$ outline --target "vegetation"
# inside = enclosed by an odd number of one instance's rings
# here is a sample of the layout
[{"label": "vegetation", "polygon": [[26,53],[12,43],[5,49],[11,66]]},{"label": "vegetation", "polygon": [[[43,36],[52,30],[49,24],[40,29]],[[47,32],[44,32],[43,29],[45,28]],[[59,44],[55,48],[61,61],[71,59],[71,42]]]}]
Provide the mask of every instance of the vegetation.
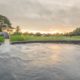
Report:
[{"label": "vegetation", "polygon": [[0,15],[0,32],[2,32],[2,28],[7,27],[12,28],[11,25],[11,24],[8,18],[4,16]]},{"label": "vegetation", "polygon": [[4,42],[4,37],[2,36],[0,36],[0,42]]},{"label": "vegetation", "polygon": [[15,34],[19,34],[20,32],[20,27],[18,25],[16,28]]},{"label": "vegetation", "polygon": [[66,33],[63,35],[68,36],[80,36],[80,28],[76,28],[76,29],[69,33]]},{"label": "vegetation", "polygon": [[72,35],[76,36],[80,36],[80,28],[75,28],[77,29],[73,30],[74,31],[69,34],[71,35],[74,36]]},{"label": "vegetation", "polygon": [[67,36],[41,36],[27,35],[12,35],[10,39],[11,39],[12,42],[21,41],[56,41],[63,40],[67,41],[72,40],[80,40],[80,36],[71,36],[73,37]]},{"label": "vegetation", "polygon": [[11,28],[11,23],[7,17],[0,15],[0,21],[4,21],[4,24],[7,24],[9,28],[10,26]]},{"label": "vegetation", "polygon": [[27,33],[21,34],[20,32],[20,28],[18,28],[20,27],[16,28],[16,34],[11,35],[10,41],[11,39],[12,42],[19,41],[58,41],[62,40],[69,41],[74,40],[79,41],[80,39],[80,28],[75,29],[74,31],[69,33],[63,34],[55,33],[57,34],[48,34],[50,33],[46,34],[36,33],[35,34],[26,32]]},{"label": "vegetation", "polygon": [[[46,34],[38,33],[40,32],[33,34],[35,33],[31,33],[25,32],[27,33],[22,33],[20,32],[21,30],[19,26],[17,26],[14,33],[11,35],[10,39],[12,42],[19,41],[55,41],[53,40],[57,41],[58,39],[58,41],[63,40],[67,41],[68,39],[68,41],[73,40],[80,40],[80,28],[77,28],[71,32],[70,33],[60,34],[59,33],[53,34],[48,33]],[[4,16],[0,15],[0,32],[2,32],[2,28],[5,27],[6,27],[7,24],[7,27],[12,28],[11,25],[10,21],[9,20],[9,19]],[[4,39],[1,35],[0,37],[0,42],[3,42],[4,40]],[[8,30],[8,32],[11,31],[12,33],[12,30]]]}]

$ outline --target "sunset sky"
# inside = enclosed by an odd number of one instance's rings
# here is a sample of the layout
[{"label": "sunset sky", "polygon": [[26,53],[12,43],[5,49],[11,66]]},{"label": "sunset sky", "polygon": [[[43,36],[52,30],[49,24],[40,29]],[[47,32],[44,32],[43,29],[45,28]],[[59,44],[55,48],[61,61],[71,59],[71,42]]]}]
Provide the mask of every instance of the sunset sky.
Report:
[{"label": "sunset sky", "polygon": [[31,31],[36,32],[34,31],[47,32],[55,33],[58,32],[67,32],[71,31],[77,27],[79,27],[80,25],[80,0],[0,0],[0,14],[1,14],[7,17],[11,20],[11,22],[14,27],[18,25],[20,25],[24,32],[25,31]]}]

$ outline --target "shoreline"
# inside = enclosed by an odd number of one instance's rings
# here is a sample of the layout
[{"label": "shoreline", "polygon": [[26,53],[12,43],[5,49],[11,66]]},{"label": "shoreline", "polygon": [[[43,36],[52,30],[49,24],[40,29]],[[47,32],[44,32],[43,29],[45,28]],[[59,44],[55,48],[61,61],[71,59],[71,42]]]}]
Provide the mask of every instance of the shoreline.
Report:
[{"label": "shoreline", "polygon": [[20,41],[10,42],[10,44],[23,44],[27,43],[25,44],[32,43],[63,43],[76,44],[80,44],[80,39],[79,41],[77,40],[73,41],[75,40],[68,41],[62,40],[58,40],[60,41]]}]

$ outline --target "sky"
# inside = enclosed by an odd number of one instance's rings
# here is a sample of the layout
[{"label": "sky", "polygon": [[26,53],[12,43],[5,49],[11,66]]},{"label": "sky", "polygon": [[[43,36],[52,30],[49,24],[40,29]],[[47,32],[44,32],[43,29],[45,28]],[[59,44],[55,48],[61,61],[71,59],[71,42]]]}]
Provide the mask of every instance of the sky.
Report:
[{"label": "sky", "polygon": [[44,32],[49,32],[53,33],[60,32],[69,32],[76,28],[80,26],[80,0],[0,0],[0,14],[5,16],[9,18],[11,22],[13,27],[16,27],[17,25],[22,26],[20,27],[24,30],[23,31]]}]

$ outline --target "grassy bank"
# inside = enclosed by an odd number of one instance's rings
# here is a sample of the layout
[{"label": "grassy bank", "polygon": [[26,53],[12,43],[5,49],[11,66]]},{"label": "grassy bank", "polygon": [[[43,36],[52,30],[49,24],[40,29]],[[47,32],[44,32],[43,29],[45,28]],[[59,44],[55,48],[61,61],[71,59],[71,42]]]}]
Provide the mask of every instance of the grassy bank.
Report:
[{"label": "grassy bank", "polygon": [[80,40],[80,36],[70,36],[72,37],[68,36],[40,36],[26,35],[12,35],[10,39],[12,41],[10,42],[23,41],[51,41],[49,40],[53,41],[51,40],[55,41],[59,41],[62,40],[69,41],[73,40],[74,41],[79,41]]},{"label": "grassy bank", "polygon": [[4,37],[2,36],[0,36],[0,42],[4,42]]}]

